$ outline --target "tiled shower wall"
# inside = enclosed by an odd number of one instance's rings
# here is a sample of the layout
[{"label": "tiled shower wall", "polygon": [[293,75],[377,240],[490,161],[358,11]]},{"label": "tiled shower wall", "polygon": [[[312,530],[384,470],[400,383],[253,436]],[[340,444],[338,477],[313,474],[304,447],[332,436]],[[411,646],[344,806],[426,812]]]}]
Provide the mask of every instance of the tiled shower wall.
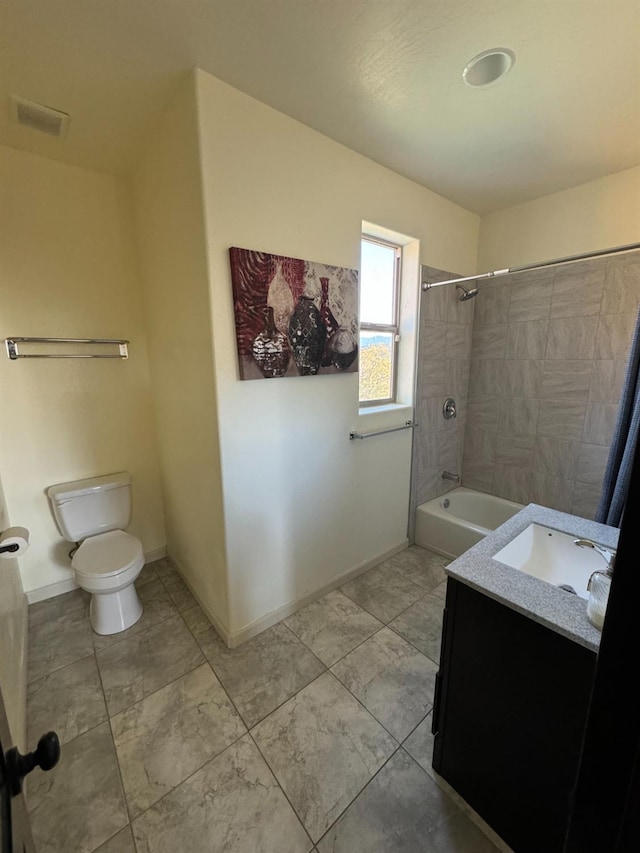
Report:
[{"label": "tiled shower wall", "polygon": [[[472,328],[475,300],[460,302],[454,285],[432,289],[421,294],[416,404],[416,416],[418,423],[414,436],[412,468],[411,538],[415,506],[455,488],[456,484],[442,479],[442,471],[447,470],[462,476],[462,463],[466,409],[472,341]],[[422,266],[422,281],[441,281],[456,277],[455,273]],[[450,420],[445,419],[442,412],[443,402],[449,395],[455,399],[458,407],[458,416]]]},{"label": "tiled shower wall", "polygon": [[[480,288],[475,304],[463,462],[463,484],[524,504],[534,502],[593,519],[598,501],[640,296],[640,253],[605,259],[598,259],[546,270],[505,276]],[[430,355],[419,366],[425,377],[420,384],[430,386],[436,346],[424,340],[423,324],[421,344]],[[421,462],[417,496],[429,494],[436,469]],[[440,443],[434,439],[428,450],[431,460],[439,459]],[[459,453],[459,434],[453,444]]]}]

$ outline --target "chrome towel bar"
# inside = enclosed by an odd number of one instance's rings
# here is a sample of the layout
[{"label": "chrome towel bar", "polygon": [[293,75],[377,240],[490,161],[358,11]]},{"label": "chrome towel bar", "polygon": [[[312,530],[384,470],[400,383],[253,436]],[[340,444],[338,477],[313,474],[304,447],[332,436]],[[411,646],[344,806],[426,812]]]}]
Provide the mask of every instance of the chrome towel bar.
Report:
[{"label": "chrome towel bar", "polygon": [[[79,358],[128,359],[128,340],[120,339],[88,339],[66,338],[30,337],[13,337],[4,339],[9,360],[16,360],[20,358]],[[100,345],[113,345],[118,347],[118,353],[101,353],[20,353],[18,343],[41,344],[77,344]]]},{"label": "chrome towel bar", "polygon": [[395,432],[407,429],[412,429],[418,426],[417,422],[411,420],[407,420],[404,425],[392,428],[362,434],[352,430],[349,434],[349,440],[360,439],[364,439],[376,436]]}]

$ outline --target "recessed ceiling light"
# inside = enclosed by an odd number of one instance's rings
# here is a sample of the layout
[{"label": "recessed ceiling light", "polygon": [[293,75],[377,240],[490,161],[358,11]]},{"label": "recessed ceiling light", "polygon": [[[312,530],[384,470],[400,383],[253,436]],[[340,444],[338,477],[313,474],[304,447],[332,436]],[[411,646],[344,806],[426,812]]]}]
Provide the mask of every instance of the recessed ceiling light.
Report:
[{"label": "recessed ceiling light", "polygon": [[463,71],[463,79],[466,84],[472,87],[483,87],[493,84],[507,73],[515,63],[515,53],[507,48],[495,48],[481,53],[474,57],[466,66]]}]

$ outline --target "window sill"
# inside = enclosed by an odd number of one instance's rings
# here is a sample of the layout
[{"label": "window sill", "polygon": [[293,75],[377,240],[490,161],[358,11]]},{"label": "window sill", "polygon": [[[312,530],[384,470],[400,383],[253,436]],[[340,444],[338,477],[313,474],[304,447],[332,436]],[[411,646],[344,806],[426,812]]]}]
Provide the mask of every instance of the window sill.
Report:
[{"label": "window sill", "polygon": [[358,412],[359,416],[377,415],[390,413],[403,415],[406,419],[411,419],[413,416],[413,408],[411,405],[399,403],[392,403],[376,406],[372,406],[360,407]]}]

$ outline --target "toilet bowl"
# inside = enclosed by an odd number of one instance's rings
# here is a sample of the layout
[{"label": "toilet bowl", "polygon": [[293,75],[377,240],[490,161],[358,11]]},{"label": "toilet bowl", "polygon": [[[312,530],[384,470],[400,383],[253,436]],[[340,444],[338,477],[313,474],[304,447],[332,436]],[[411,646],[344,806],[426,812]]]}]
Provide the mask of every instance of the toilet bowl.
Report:
[{"label": "toilet bowl", "polygon": [[71,562],[77,584],[91,594],[90,621],[95,632],[104,635],[114,634],[127,629],[140,619],[143,609],[134,584],[144,564],[144,556],[141,542],[123,529],[129,523],[131,511],[131,479],[127,471],[115,474],[56,485],[47,490],[57,525],[65,539],[79,544]]},{"label": "toilet bowl", "polygon": [[102,635],[113,634],[128,629],[142,617],[143,608],[134,585],[144,564],[144,556],[141,543],[137,538],[120,529],[91,537],[83,541],[74,555],[71,563],[78,586],[91,594],[90,611],[90,621],[95,632]]}]

